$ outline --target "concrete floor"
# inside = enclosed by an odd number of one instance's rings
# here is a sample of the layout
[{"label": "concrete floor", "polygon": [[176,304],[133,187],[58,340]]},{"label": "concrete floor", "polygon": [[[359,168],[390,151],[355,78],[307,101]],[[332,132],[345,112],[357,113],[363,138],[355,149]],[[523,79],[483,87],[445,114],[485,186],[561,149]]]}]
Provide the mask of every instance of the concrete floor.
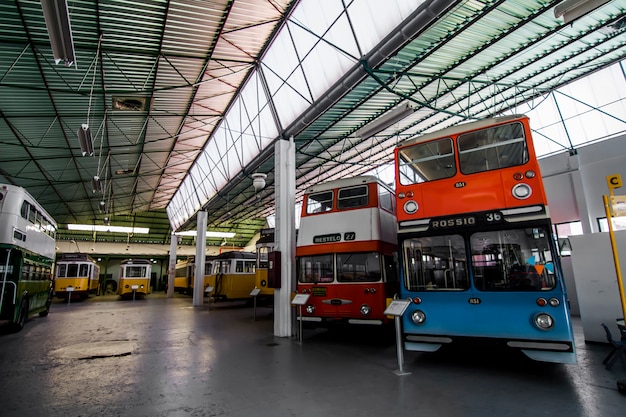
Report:
[{"label": "concrete floor", "polygon": [[433,353],[406,352],[404,369],[409,375],[399,376],[394,373],[398,366],[394,339],[378,334],[375,340],[362,332],[331,332],[304,330],[302,344],[295,338],[274,338],[271,308],[257,307],[255,321],[253,309],[240,303],[220,303],[193,308],[190,296],[167,299],[163,293],[154,293],[142,300],[122,301],[111,295],[70,302],[55,301],[47,318],[31,317],[21,333],[0,333],[0,417],[168,416],[230,416],[263,417],[378,416],[479,417],[528,416],[609,417],[626,415],[626,395],[617,392],[616,381],[626,377],[626,360],[620,361],[608,372],[601,363],[609,349],[608,345],[584,343],[578,319],[576,323],[578,365],[567,365],[532,362],[521,355],[456,349]]}]

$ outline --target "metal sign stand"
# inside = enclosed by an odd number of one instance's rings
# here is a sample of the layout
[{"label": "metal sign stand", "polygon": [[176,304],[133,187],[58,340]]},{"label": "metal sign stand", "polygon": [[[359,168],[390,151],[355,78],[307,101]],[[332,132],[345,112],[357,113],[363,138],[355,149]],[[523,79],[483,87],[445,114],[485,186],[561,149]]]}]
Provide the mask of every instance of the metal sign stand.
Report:
[{"label": "metal sign stand", "polygon": [[412,373],[404,371],[403,367],[404,363],[402,343],[401,336],[402,338],[401,322],[400,320],[402,316],[411,302],[410,300],[393,300],[384,312],[384,314],[394,316],[396,336],[397,355],[398,365],[398,369],[393,371],[392,372],[399,376],[409,375]]},{"label": "metal sign stand", "polygon": [[[206,287],[204,292],[207,297],[210,297],[211,291],[212,293],[214,289],[214,287],[213,286],[210,286]],[[209,299],[207,304],[208,306],[209,311],[210,309],[210,298]]]},{"label": "metal sign stand", "polygon": [[302,321],[302,305],[304,305],[308,300],[310,296],[310,294],[296,294],[294,298],[292,300],[291,304],[294,305],[298,306],[299,326],[299,344],[302,344],[302,326],[303,328]]},{"label": "metal sign stand", "polygon": [[135,301],[136,290],[138,289],[138,285],[132,285],[132,288],[131,286],[133,293],[133,301]]},{"label": "metal sign stand", "polygon": [[66,288],[66,292],[68,292],[68,305],[70,305],[72,293],[74,290],[73,286],[69,286]]},{"label": "metal sign stand", "polygon": [[256,321],[256,313],[257,301],[257,297],[261,290],[261,289],[255,287],[251,292],[250,294],[253,298],[253,302],[254,304],[253,306],[254,316],[253,320]]}]

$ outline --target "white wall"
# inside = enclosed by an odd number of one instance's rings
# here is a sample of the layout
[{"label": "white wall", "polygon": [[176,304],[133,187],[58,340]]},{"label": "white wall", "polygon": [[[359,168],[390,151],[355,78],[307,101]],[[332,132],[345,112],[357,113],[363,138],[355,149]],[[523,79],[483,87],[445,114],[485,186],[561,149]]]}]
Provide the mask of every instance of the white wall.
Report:
[{"label": "white wall", "polygon": [[[617,282],[608,233],[599,233],[597,218],[606,217],[602,195],[609,195],[606,177],[615,174],[620,174],[626,181],[626,134],[612,139],[578,148],[577,156],[565,152],[541,159],[540,164],[553,223],[563,223],[581,220],[585,236],[570,237],[573,251],[571,257],[563,257],[562,264],[572,314],[581,316],[586,340],[607,342],[599,322],[605,321],[610,327],[617,317],[622,317],[621,305],[617,291]],[[615,191],[615,195],[626,194],[626,187]],[[622,260],[626,255],[626,242],[620,252]],[[613,330],[618,331],[613,324]]]}]

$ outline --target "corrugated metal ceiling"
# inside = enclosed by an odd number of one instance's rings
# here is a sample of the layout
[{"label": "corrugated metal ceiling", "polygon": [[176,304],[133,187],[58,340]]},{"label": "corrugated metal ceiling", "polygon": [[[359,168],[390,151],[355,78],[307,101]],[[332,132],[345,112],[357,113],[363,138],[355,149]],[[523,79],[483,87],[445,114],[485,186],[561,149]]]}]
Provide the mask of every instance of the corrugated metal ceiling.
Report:
[{"label": "corrugated metal ceiling", "polygon": [[[106,216],[113,224],[150,228],[150,235],[132,237],[140,242],[168,243],[172,231],[164,210],[251,73],[261,68],[259,62],[279,28],[301,24],[290,16],[298,2],[286,0],[162,1],[73,0],[68,2],[76,53],[76,67],[55,66],[39,0],[0,0],[0,181],[21,185],[37,198],[61,225],[59,238],[93,240],[92,234],[66,231],[66,223],[101,224]],[[441,1],[413,2],[417,10],[375,48],[358,62],[290,125],[284,126],[278,139],[293,136],[296,143],[298,197],[313,182],[364,173],[389,161],[395,144],[411,136],[463,121],[505,112],[576,79],[625,59],[624,2],[610,1],[574,23],[565,25],[552,11],[559,1],[511,0],[506,1]],[[271,145],[254,151],[260,154],[206,204],[212,229],[238,233],[232,243],[243,247],[264,224],[264,216],[273,213],[273,158]],[[401,103],[410,103],[416,111],[400,122],[368,139],[353,133]],[[76,130],[88,122],[94,140],[95,156],[82,157]],[[255,196],[249,175],[254,171],[268,173],[268,187]],[[96,239],[129,242],[127,235],[101,234]],[[102,179],[103,193],[94,193],[90,180],[96,175]],[[335,4],[348,17],[354,1]],[[346,26],[346,36],[357,36]],[[185,226],[194,227],[192,217]]]}]

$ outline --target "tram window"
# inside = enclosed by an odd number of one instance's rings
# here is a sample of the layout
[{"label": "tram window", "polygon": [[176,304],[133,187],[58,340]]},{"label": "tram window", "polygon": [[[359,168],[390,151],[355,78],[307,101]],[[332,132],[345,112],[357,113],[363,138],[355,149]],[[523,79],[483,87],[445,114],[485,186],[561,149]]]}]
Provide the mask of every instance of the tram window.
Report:
[{"label": "tram window", "polygon": [[337,254],[336,259],[337,280],[340,282],[379,282],[382,276],[381,269],[380,257],[378,253],[348,253],[346,254]]},{"label": "tram window", "polygon": [[549,236],[544,229],[530,228],[476,233],[471,236],[472,260],[473,277],[476,288],[482,291],[540,291],[552,289],[556,284],[552,250],[548,240]]},{"label": "tram window", "polygon": [[57,277],[66,277],[66,273],[67,265],[65,264],[58,264],[57,267]]},{"label": "tram window", "polygon": [[435,291],[464,290],[469,288],[468,272],[466,267],[467,261],[464,240],[460,235],[445,235],[431,237],[408,239],[403,244],[406,269],[405,274],[405,287],[411,291]]},{"label": "tram window", "polygon": [[338,194],[337,209],[343,209],[352,208],[366,206],[368,203],[368,189],[367,185],[362,185],[362,186],[339,189]]},{"label": "tram window", "polygon": [[400,183],[403,185],[408,185],[447,178],[454,176],[456,172],[452,143],[450,137],[413,145],[401,149],[399,155]]},{"label": "tram window", "polygon": [[138,266],[130,266],[126,267],[126,275],[124,275],[128,278],[142,278],[147,276],[147,272],[146,267]]},{"label": "tram window", "polygon": [[333,204],[333,191],[322,192],[313,194],[309,194],[307,198],[307,214],[315,213],[324,212],[332,210]]},{"label": "tram window", "polygon": [[68,264],[67,267],[67,273],[66,277],[71,278],[72,278],[78,277],[78,265],[76,264]]},{"label": "tram window", "polygon": [[89,264],[80,264],[80,268],[79,276],[81,277],[85,277],[89,276]]},{"label": "tram window", "polygon": [[308,283],[326,283],[333,282],[334,278],[333,271],[333,255],[319,255],[317,256],[308,256],[300,257],[297,262],[297,271],[296,271],[299,282]]},{"label": "tram window", "polygon": [[458,137],[459,157],[460,170],[464,174],[470,174],[525,164],[529,157],[522,123],[516,122],[464,134]]}]

